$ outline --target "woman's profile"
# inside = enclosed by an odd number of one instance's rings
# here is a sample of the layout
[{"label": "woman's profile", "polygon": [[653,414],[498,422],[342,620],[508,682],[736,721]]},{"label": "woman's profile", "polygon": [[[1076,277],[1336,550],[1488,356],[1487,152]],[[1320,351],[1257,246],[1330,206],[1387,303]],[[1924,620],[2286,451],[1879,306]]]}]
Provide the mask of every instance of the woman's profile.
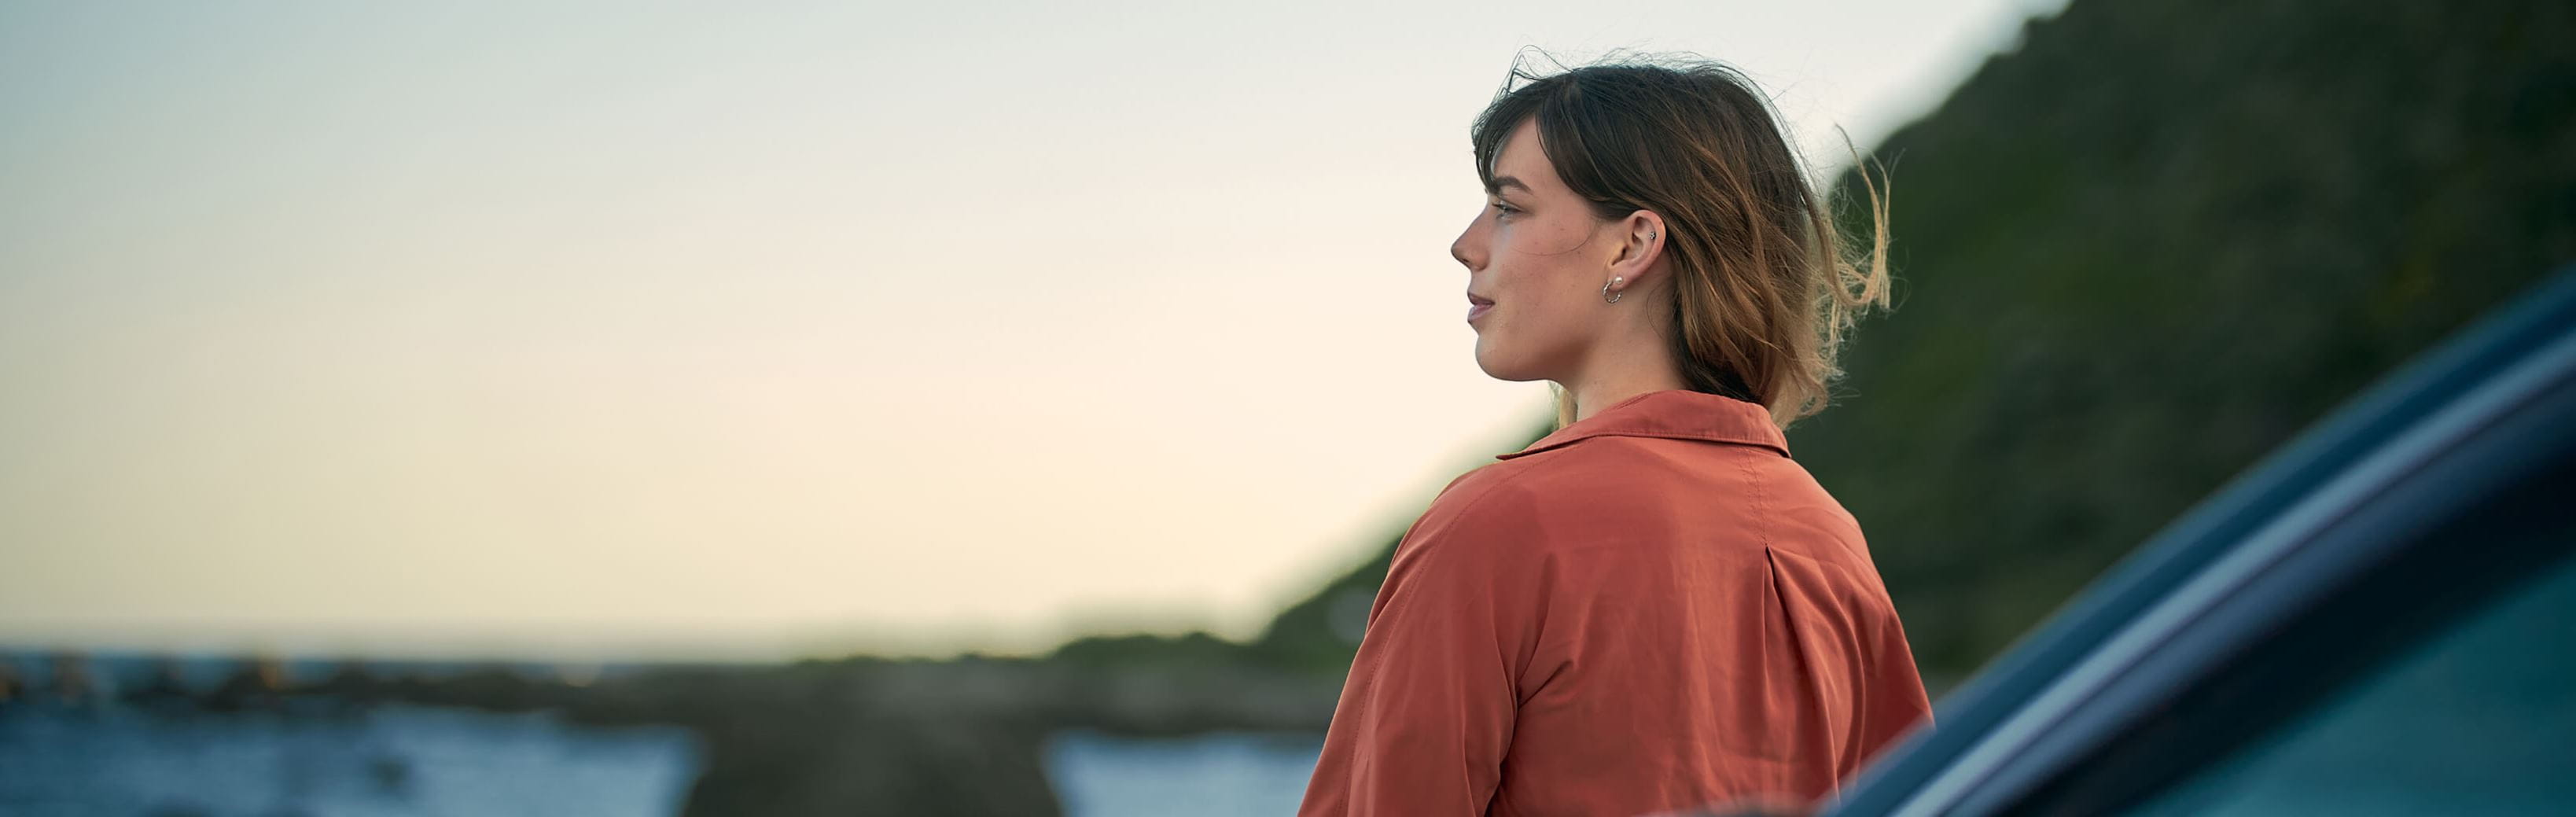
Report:
[{"label": "woman's profile", "polygon": [[[1472,146],[1489,202],[1450,247],[1465,271],[1477,366],[1498,380],[1546,380],[1558,386],[1558,429],[1453,481],[1404,535],[1376,599],[1300,815],[1635,815],[1757,800],[1808,801],[1834,793],[1869,757],[1931,712],[1905,638],[1856,521],[1790,456],[1782,428],[1824,406],[1842,333],[1856,313],[1887,300],[1883,251],[1856,264],[1764,98],[1741,73],[1701,61],[1603,63],[1542,76],[1520,70],[1472,126]],[[1874,244],[1884,250],[1886,208],[1871,186]]]}]

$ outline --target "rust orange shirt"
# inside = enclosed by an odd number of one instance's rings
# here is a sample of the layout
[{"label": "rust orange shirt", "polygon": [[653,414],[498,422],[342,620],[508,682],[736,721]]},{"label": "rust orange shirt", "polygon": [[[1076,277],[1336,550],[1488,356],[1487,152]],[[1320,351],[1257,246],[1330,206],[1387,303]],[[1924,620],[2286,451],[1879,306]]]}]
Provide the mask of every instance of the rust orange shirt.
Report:
[{"label": "rust orange shirt", "polygon": [[1623,400],[1451,482],[1401,539],[1372,611],[1299,813],[1303,817],[1624,817],[1753,797],[1814,799],[1835,791],[1876,751],[1930,715],[1930,707],[1899,623],[1855,520],[1789,457],[1784,437],[1761,405],[1701,392],[1666,389]]}]

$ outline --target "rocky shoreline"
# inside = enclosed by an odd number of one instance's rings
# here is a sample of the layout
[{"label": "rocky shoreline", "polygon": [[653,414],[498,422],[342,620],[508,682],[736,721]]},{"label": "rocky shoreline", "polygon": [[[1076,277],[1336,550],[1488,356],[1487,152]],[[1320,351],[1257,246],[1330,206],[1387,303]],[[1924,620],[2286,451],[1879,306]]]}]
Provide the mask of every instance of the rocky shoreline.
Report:
[{"label": "rocky shoreline", "polygon": [[1063,812],[1041,762],[1048,736],[1070,729],[1120,736],[1173,737],[1221,732],[1314,735],[1325,729],[1342,679],[1337,673],[1294,672],[1229,663],[1080,660],[1078,651],[1040,658],[834,659],[771,665],[640,665],[605,678],[575,668],[551,673],[503,663],[431,673],[394,662],[344,662],[317,680],[298,682],[274,659],[245,659],[218,684],[190,686],[176,661],[160,661],[143,681],[124,688],[98,676],[77,656],[56,656],[48,679],[29,679],[0,671],[0,713],[13,706],[129,707],[172,717],[347,718],[378,704],[441,706],[496,712],[552,711],[572,724],[600,726],[669,725],[688,729],[699,738],[704,765],[682,811],[684,815],[897,813],[928,815],[1057,815]]}]

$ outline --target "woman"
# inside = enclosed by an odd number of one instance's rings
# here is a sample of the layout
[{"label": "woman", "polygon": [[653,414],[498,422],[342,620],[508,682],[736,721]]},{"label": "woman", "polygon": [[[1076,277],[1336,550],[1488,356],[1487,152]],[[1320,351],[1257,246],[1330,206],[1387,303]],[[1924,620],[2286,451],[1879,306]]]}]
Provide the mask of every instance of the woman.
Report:
[{"label": "woman", "polygon": [[[1603,64],[1543,77],[1521,73],[1476,121],[1471,138],[1489,202],[1450,249],[1465,268],[1477,363],[1490,377],[1557,384],[1559,429],[1452,482],[1400,541],[1336,711],[1300,815],[1633,815],[1733,802],[1824,797],[1848,780],[1868,757],[1930,714],[1901,628],[1855,522],[1788,454],[1782,427],[1823,407],[1839,336],[1857,310],[1885,302],[1887,275],[1876,251],[1863,271],[1840,250],[1832,222],[1759,93],[1743,76],[1713,64]],[[1871,208],[1881,250],[1886,212],[1873,184]]]}]

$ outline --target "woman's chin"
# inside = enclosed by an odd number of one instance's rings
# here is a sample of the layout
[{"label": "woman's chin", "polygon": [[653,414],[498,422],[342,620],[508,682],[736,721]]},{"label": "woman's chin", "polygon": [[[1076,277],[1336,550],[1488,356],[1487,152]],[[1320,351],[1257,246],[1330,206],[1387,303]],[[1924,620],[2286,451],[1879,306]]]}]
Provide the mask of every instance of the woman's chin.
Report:
[{"label": "woman's chin", "polygon": [[1513,382],[1519,382],[1540,379],[1540,377],[1527,371],[1526,367],[1518,365],[1507,356],[1489,351],[1483,339],[1480,338],[1475,353],[1476,363],[1483,372],[1494,379]]}]

